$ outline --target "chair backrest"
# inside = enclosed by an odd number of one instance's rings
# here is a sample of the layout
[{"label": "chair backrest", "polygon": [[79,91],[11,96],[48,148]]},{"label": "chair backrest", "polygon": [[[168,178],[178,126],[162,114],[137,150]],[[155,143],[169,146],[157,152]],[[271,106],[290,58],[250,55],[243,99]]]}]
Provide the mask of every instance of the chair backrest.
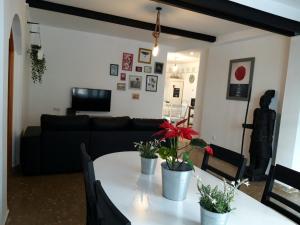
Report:
[{"label": "chair backrest", "polygon": [[[293,202],[282,196],[277,193],[273,192],[274,181],[276,180],[300,191],[300,172],[295,171],[293,170],[277,164],[275,167],[274,164],[271,168],[264,191],[261,202],[266,205],[274,209],[285,216],[294,221],[298,224],[300,224],[300,208],[299,204]],[[275,204],[278,202],[280,204]]]},{"label": "chair backrest", "polygon": [[106,194],[100,182],[100,181],[97,180],[95,185],[97,198],[97,202],[98,224],[103,225],[131,225],[131,223],[118,209],[111,201],[107,195]]},{"label": "chair backrest", "polygon": [[214,154],[213,152],[213,157],[226,162],[238,168],[236,173],[235,176],[230,175],[213,166],[209,164],[209,160],[210,156],[207,152],[205,152],[201,167],[201,169],[205,170],[206,171],[210,171],[230,181],[236,181],[240,179],[240,181],[243,177],[245,170],[246,164],[246,160],[244,156],[242,155],[222,147],[213,144],[209,145],[212,147]]},{"label": "chair backrest", "polygon": [[85,145],[83,142],[80,147],[81,149],[82,161],[82,165],[84,177],[85,190],[86,198],[87,219],[87,225],[96,225],[96,217],[97,217],[95,209],[96,209],[96,200],[95,181],[96,183],[93,162],[90,157],[87,153],[86,150]]}]

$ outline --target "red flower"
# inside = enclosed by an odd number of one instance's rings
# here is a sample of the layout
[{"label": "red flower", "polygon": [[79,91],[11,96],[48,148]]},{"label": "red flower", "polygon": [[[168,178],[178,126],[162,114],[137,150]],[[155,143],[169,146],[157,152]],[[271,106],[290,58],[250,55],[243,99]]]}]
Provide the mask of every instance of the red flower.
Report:
[{"label": "red flower", "polygon": [[209,145],[205,147],[205,151],[210,155],[213,155],[213,150]]},{"label": "red flower", "polygon": [[159,126],[164,129],[160,131],[155,133],[154,135],[164,135],[164,138],[161,139],[169,139],[179,137],[186,139],[191,140],[193,135],[198,135],[198,132],[189,127],[188,128],[182,127],[178,127],[181,125],[185,123],[186,121],[186,119],[183,120],[178,122],[175,126],[169,122],[167,121],[165,121]]}]

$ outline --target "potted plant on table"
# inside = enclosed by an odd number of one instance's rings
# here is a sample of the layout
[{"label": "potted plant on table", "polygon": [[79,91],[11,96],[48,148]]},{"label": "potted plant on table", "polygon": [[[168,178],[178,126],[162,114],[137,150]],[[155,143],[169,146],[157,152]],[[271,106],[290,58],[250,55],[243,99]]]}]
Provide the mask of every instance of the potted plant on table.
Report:
[{"label": "potted plant on table", "polygon": [[[189,127],[183,127],[183,125],[186,121],[186,119],[179,122],[175,125],[172,124],[167,121],[165,121],[159,126],[163,129],[154,135],[164,136],[161,140],[166,140],[169,144],[169,146],[161,146],[158,152],[161,158],[166,161],[161,164],[162,172],[162,180],[163,196],[168,199],[176,201],[180,201],[185,199],[188,187],[191,177],[193,169],[193,164],[190,158],[190,153],[193,148],[188,149],[189,146],[198,146],[205,149],[208,153],[212,154],[212,149],[204,140],[200,139],[193,139],[193,136],[198,135],[196,131]],[[179,139],[182,142],[183,146],[180,146]]]},{"label": "potted plant on table", "polygon": [[157,162],[157,158],[158,158],[157,154],[156,154],[161,145],[160,146],[160,141],[155,139],[156,140],[145,142],[145,143],[142,141],[137,143],[137,142],[134,143],[134,147],[140,152],[141,160],[141,173],[149,175],[154,174]]},{"label": "potted plant on table", "polygon": [[233,209],[231,206],[232,202],[233,202],[236,190],[242,185],[244,184],[248,187],[249,183],[247,179],[241,181],[229,183],[223,178],[223,190],[220,190],[217,185],[214,188],[209,185],[204,185],[198,177],[198,181],[197,185],[200,195],[201,219],[201,225],[226,225],[228,218],[229,214]]}]

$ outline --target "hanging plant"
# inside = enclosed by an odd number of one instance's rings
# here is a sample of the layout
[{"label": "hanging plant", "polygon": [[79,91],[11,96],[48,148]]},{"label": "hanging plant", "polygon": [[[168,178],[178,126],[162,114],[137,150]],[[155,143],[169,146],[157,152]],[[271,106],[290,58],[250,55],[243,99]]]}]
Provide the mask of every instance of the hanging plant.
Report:
[{"label": "hanging plant", "polygon": [[[30,56],[31,62],[31,67],[32,79],[34,83],[38,83],[36,82],[42,83],[42,77],[44,73],[47,68],[46,65],[46,60],[44,56],[40,51],[41,51],[41,46],[37,45],[31,45],[31,49],[28,52]],[[41,54],[43,55],[38,55]]]}]

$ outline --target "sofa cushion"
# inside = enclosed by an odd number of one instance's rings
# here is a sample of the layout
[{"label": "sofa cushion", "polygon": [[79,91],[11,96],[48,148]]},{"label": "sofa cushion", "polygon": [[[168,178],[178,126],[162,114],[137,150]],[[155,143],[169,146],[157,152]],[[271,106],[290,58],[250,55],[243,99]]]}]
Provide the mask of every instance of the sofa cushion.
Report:
[{"label": "sofa cushion", "polygon": [[103,131],[122,130],[126,130],[129,128],[130,124],[130,118],[128,117],[94,117],[96,118],[91,118],[91,130],[94,131]]},{"label": "sofa cushion", "polygon": [[143,119],[135,118],[131,120],[132,128],[134,130],[154,131],[156,131],[160,129],[160,123],[161,125],[164,121],[164,119]]},{"label": "sofa cushion", "polygon": [[89,116],[85,115],[73,116],[67,116],[47,115],[42,115],[41,118],[41,127],[43,131],[47,131],[45,130],[52,131],[88,131],[90,123]]}]

